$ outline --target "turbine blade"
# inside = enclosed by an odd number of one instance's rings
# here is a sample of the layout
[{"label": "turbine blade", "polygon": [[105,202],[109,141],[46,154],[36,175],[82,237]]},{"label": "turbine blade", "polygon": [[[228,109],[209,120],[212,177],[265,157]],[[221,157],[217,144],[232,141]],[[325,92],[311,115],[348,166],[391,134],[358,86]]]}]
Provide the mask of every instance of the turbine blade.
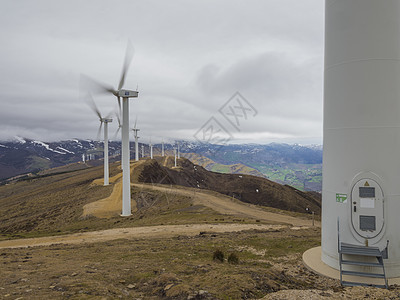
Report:
[{"label": "turbine blade", "polygon": [[102,117],[101,114],[91,94],[89,93],[88,92],[87,98],[87,102],[89,106],[96,114],[99,118],[101,121]]},{"label": "turbine blade", "polygon": [[134,125],[134,129],[136,129],[137,119],[137,115],[135,121]]},{"label": "turbine blade", "polygon": [[121,127],[118,127],[114,135],[114,138],[112,139],[116,140],[117,138],[117,136],[119,132]]},{"label": "turbine blade", "polygon": [[101,131],[103,123],[103,121],[101,121],[100,124],[97,134],[97,140],[100,140]]},{"label": "turbine blade", "polygon": [[122,127],[120,116],[118,113],[115,113],[118,123],[120,129],[121,125]]},{"label": "turbine blade", "polygon": [[125,80],[126,74],[132,59],[134,50],[132,44],[130,40],[129,40],[127,45],[124,63],[123,66],[121,76],[118,87],[118,91],[123,87]]},{"label": "turbine blade", "polygon": [[105,94],[111,93],[116,96],[117,92],[112,86],[98,81],[86,75],[81,74],[80,83],[81,89],[85,88],[85,89],[89,90],[98,94]]},{"label": "turbine blade", "polygon": [[121,115],[121,100],[119,96],[117,97],[118,99],[119,113],[120,117]]},{"label": "turbine blade", "polygon": [[112,121],[111,117],[113,113],[114,112],[111,112],[107,114],[105,118],[107,119],[111,119]]}]

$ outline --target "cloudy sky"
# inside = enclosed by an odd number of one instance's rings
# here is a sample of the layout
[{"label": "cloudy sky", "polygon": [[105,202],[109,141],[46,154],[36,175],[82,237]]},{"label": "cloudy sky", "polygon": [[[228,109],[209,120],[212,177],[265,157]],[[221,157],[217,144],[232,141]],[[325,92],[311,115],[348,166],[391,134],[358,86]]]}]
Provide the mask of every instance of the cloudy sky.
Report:
[{"label": "cloudy sky", "polygon": [[[155,141],[163,139],[205,139],[213,134],[227,134],[234,143],[253,142],[262,143],[281,142],[309,144],[322,142],[323,32],[323,0],[198,1],[190,0],[151,1],[125,0],[109,1],[1,0],[0,19],[0,141],[18,136],[45,141],[51,141],[75,138],[96,138],[99,120],[82,97],[81,73],[117,87],[120,76],[128,40],[134,45],[134,55],[124,87],[128,89],[139,90],[139,97],[130,100],[130,121],[133,126],[136,116],[142,143],[151,137]],[[99,108],[104,115],[117,111],[117,102],[114,96],[92,94]],[[112,138],[117,128],[116,119],[109,127]]]}]

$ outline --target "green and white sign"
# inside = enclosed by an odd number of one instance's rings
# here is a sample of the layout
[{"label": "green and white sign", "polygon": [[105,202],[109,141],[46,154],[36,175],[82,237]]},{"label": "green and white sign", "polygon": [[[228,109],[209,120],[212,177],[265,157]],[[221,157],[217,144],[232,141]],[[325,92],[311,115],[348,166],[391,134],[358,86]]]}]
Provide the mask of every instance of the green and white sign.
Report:
[{"label": "green and white sign", "polygon": [[347,203],[347,194],[336,193],[336,202],[343,203]]}]

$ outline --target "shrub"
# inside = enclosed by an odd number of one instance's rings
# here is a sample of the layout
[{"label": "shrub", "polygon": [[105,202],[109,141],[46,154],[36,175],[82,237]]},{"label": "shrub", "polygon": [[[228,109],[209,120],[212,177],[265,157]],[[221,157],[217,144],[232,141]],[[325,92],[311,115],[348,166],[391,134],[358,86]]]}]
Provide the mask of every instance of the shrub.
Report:
[{"label": "shrub", "polygon": [[217,249],[218,250],[214,251],[213,258],[214,261],[218,261],[223,262],[224,260],[224,254],[221,250]]},{"label": "shrub", "polygon": [[239,262],[239,258],[235,253],[231,253],[228,258],[227,261],[228,259],[228,263],[233,264],[238,264]]}]

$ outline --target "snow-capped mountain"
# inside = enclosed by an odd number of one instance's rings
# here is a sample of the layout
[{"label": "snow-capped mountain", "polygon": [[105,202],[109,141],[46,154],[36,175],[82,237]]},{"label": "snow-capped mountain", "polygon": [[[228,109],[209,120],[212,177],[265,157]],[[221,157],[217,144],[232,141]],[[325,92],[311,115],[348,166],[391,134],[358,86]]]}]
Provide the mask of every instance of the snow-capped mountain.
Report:
[{"label": "snow-capped mountain", "polygon": [[[93,159],[102,158],[103,154],[102,151],[103,143],[90,140],[74,140],[46,143],[41,141],[25,139],[17,136],[14,141],[8,141],[0,142],[0,180],[24,173],[35,172],[46,169],[80,161],[87,159]],[[120,150],[120,142],[110,142],[109,147],[110,155],[118,155]]]},{"label": "snow-capped mountain", "polygon": [[[208,158],[217,163],[224,165],[241,164],[255,169],[271,180],[281,183],[290,184],[298,188],[306,190],[321,190],[322,147],[316,145],[308,146],[273,143],[265,145],[256,144],[222,145],[206,144],[188,141],[179,141],[181,153],[193,153]],[[46,143],[42,141],[32,140],[16,137],[14,141],[0,142],[0,180],[27,173],[60,166],[85,160],[103,159],[103,143],[98,141],[72,139],[64,141]],[[121,143],[116,141],[109,141],[109,156],[119,159]],[[166,153],[172,154],[173,145],[165,144]],[[154,150],[156,155],[160,154],[161,145],[157,144]],[[131,157],[134,157],[134,143],[131,141]],[[147,145],[144,153],[148,152]]]}]

